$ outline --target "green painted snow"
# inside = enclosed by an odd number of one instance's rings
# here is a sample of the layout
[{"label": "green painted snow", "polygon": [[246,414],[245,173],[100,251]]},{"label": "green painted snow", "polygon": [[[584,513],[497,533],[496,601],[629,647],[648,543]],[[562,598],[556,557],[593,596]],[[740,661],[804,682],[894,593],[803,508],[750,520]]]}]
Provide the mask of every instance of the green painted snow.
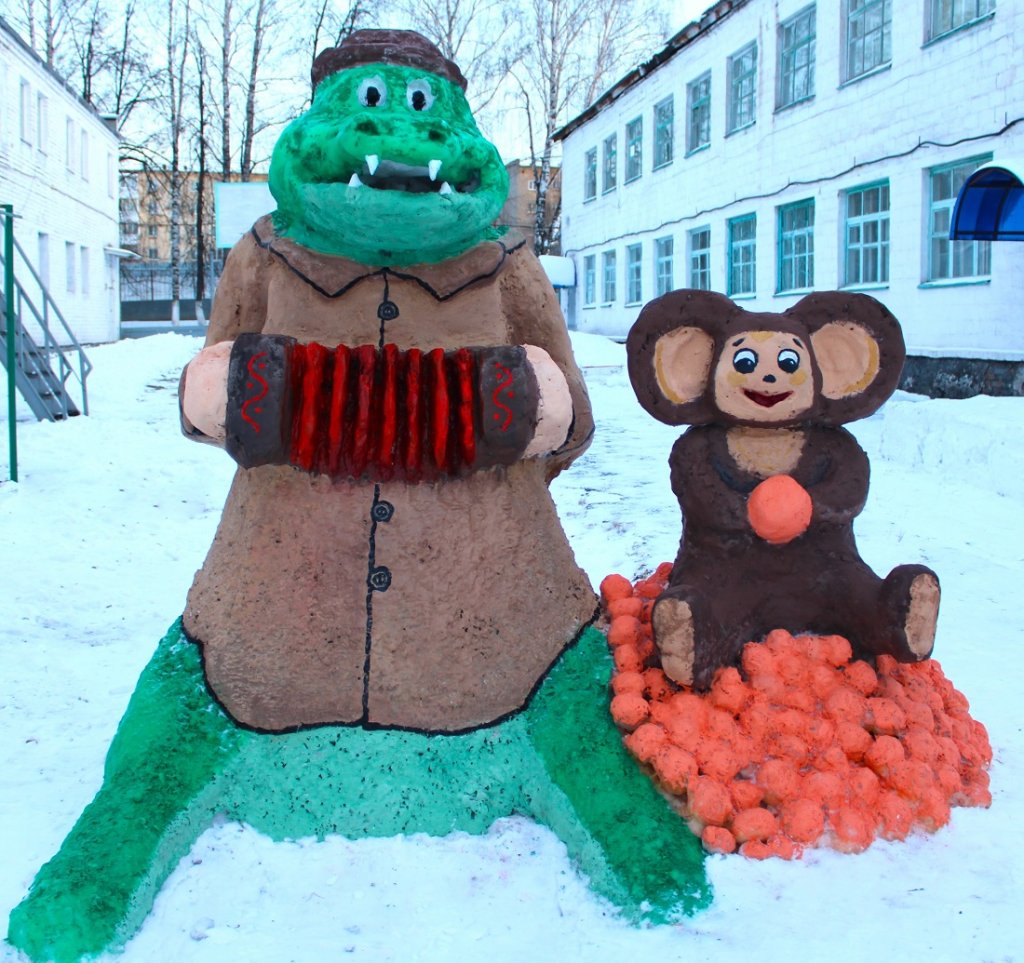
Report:
[{"label": "green painted snow", "polygon": [[276,840],[337,834],[353,839],[421,832],[442,837],[454,831],[485,834],[495,819],[515,814],[531,816],[557,833],[594,888],[635,921],[664,922],[695,911],[711,901],[698,842],[629,757],[607,710],[610,663],[603,634],[591,628],[561,657],[527,710],[502,723],[464,735],[438,735],[332,726],[275,736],[239,729],[208,696],[197,649],[173,626],[142,676],[108,753],[103,785],[54,858],[41,869],[26,899],[12,912],[8,940],[35,960],[72,961],[121,946],[140,927],[165,879],[218,812],[250,824]]}]

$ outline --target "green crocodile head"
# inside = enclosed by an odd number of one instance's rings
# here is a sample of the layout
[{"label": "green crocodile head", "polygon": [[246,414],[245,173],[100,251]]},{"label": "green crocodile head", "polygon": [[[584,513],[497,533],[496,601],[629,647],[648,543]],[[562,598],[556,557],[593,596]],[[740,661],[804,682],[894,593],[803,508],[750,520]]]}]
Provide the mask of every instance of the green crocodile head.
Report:
[{"label": "green crocodile head", "polygon": [[460,85],[427,69],[389,63],[365,63],[339,70],[320,80],[311,107],[286,128],[273,151],[269,177],[270,189],[278,204],[273,223],[279,233],[320,252],[345,256],[368,264],[401,265],[440,261],[457,255],[481,241],[501,235],[493,226],[508,193],[508,175],[495,147],[479,132]]}]

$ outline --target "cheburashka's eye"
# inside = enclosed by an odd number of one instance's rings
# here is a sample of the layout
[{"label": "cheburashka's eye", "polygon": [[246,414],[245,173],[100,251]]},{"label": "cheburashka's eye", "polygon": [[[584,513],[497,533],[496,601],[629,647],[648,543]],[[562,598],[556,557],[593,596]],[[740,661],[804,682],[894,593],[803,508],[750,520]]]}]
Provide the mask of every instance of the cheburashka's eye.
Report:
[{"label": "cheburashka's eye", "polygon": [[758,356],[756,352],[748,348],[745,348],[738,351],[734,354],[732,363],[735,370],[743,374],[748,374],[754,371],[757,366],[758,360]]},{"label": "cheburashka's eye", "polygon": [[362,80],[358,90],[358,97],[361,104],[367,107],[375,107],[382,106],[386,103],[387,95],[387,89],[382,79],[378,75]]},{"label": "cheburashka's eye", "polygon": [[421,78],[409,82],[406,92],[407,103],[412,109],[418,111],[429,110],[434,101],[434,96],[429,83],[426,79]]},{"label": "cheburashka's eye", "polygon": [[779,352],[777,361],[780,368],[787,373],[793,373],[800,367],[800,356],[795,350],[789,349],[784,349]]}]

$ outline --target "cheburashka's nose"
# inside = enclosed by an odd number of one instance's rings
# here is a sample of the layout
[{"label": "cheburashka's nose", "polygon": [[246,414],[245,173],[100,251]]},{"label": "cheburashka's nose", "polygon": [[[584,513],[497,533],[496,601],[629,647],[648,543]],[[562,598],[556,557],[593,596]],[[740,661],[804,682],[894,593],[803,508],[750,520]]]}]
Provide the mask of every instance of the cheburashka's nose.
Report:
[{"label": "cheburashka's nose", "polygon": [[763,377],[763,381],[767,383],[775,383],[777,379],[775,375],[771,374],[767,374]]}]

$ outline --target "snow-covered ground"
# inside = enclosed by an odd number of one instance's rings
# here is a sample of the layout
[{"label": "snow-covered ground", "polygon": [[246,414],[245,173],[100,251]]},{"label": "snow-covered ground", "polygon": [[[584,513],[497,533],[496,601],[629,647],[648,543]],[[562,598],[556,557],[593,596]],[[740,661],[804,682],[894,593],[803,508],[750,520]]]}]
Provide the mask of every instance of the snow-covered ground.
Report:
[{"label": "snow-covered ground", "polygon": [[[205,832],[166,884],[152,914],[122,957],[126,962],[315,963],[337,960],[603,963],[638,958],[729,961],[858,960],[1001,961],[1024,958],[1024,690],[1024,445],[1024,398],[934,402],[899,393],[878,415],[853,427],[873,462],[872,494],[856,528],[863,556],[880,572],[900,562],[923,561],[940,573],[944,595],[935,655],[989,731],[994,750],[991,810],[956,810],[946,829],[850,856],[819,850],[794,863],[711,856],[706,864],[717,894],[711,909],[679,926],[634,930],[587,890],[554,835],[523,819],[502,820],[488,835],[275,844],[244,825],[224,824]],[[2,586],[0,593],[0,914],[7,916],[100,785],[105,752],[141,670],[182,602],[212,538],[233,468],[224,452],[187,442],[177,431],[176,387],[179,370],[201,345],[194,338],[164,335],[92,349],[91,416],[62,424],[19,422],[20,484],[0,483]],[[559,509],[578,558],[596,585],[609,571],[633,576],[675,555],[679,534],[678,508],[668,487],[666,459],[676,432],[644,415],[627,384],[622,347],[592,336],[573,336],[594,402],[598,433],[590,452],[554,483]],[[5,944],[0,959],[19,959]]]}]

